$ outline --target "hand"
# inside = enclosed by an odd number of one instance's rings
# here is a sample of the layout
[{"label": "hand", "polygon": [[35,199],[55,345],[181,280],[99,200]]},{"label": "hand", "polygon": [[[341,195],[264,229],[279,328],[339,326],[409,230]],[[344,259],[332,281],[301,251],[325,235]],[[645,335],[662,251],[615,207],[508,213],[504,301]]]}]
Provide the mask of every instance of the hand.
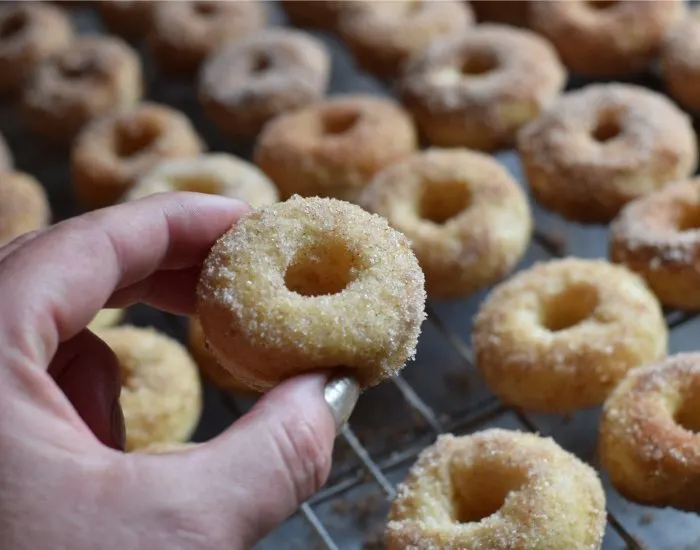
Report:
[{"label": "hand", "polygon": [[310,374],[285,382],[261,399],[252,410],[216,439],[183,452],[160,455],[123,454],[123,421],[118,400],[120,385],[116,358],[106,345],[85,327],[101,307],[123,307],[138,301],[178,314],[192,314],[200,265],[214,241],[248,209],[244,203],[212,196],[180,193],[159,195],[81,216],[18,239],[0,250],[0,529],[3,549],[22,549],[238,549],[245,549],[293,512],[327,480],[337,417],[324,400],[325,374]]}]

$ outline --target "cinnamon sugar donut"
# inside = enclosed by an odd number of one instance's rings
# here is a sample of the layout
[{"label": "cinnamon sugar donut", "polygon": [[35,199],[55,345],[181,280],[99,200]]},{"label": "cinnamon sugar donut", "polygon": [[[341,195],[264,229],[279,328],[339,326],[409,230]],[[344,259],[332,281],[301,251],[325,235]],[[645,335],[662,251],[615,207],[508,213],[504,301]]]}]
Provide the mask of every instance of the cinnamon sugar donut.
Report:
[{"label": "cinnamon sugar donut", "polygon": [[451,435],[440,435],[436,442],[421,453],[405,481],[400,485],[390,510],[386,533],[387,550],[425,549],[517,550],[600,550],[606,524],[605,495],[599,478],[591,467],[560,447],[553,439],[525,433],[500,429],[489,429],[475,434],[458,437]]},{"label": "cinnamon sugar donut", "polygon": [[69,19],[59,7],[39,2],[25,2],[0,5],[0,92],[13,91],[21,86],[37,64],[55,52],[65,47],[73,38],[73,32]]},{"label": "cinnamon sugar donut", "polygon": [[54,141],[70,141],[87,122],[111,112],[133,107],[141,100],[143,86],[140,61],[136,52],[120,39],[112,37],[87,36],[76,39],[68,46],[41,63],[34,72],[23,92],[22,103],[25,121],[32,130]]},{"label": "cinnamon sugar donut", "polygon": [[307,27],[324,28],[331,29],[335,27],[338,16],[348,5],[352,3],[352,0],[282,0],[281,5],[290,21],[296,26]]},{"label": "cinnamon sugar donut", "polygon": [[647,505],[661,507],[669,506],[691,512],[700,512],[700,403],[700,353],[683,353],[669,357],[665,360],[630,372],[606,401],[599,429],[599,457],[615,488],[627,499]]},{"label": "cinnamon sugar donut", "polygon": [[19,172],[6,171],[8,172],[0,172],[0,247],[8,243],[23,234],[46,227],[50,223],[51,213],[47,195],[39,182],[31,175]]},{"label": "cinnamon sugar donut", "polygon": [[251,137],[257,134],[266,122],[283,112],[300,108],[323,97],[328,85],[330,73],[330,56],[324,44],[309,34],[300,31],[279,29],[264,30],[219,49],[205,63],[200,76],[199,97],[206,113],[227,134],[239,138]]},{"label": "cinnamon sugar donut", "polygon": [[403,103],[413,115],[419,127],[432,144],[449,147],[462,146],[484,150],[493,150],[511,145],[519,128],[539,115],[542,109],[554,100],[565,84],[565,74],[555,52],[547,42],[529,31],[495,25],[479,25],[467,33],[434,41],[425,50],[409,60],[399,85],[399,92]]},{"label": "cinnamon sugar donut", "polygon": [[471,11],[467,3],[460,0],[445,0],[438,2],[430,0],[381,0],[373,2],[352,2],[339,14],[339,32],[360,65],[370,72],[382,76],[394,76],[400,72],[401,66],[411,55],[424,49],[436,38],[463,32],[472,25],[473,19]]},{"label": "cinnamon sugar donut", "polygon": [[425,295],[423,274],[406,238],[388,226],[384,219],[366,212],[357,206],[333,199],[292,197],[289,201],[261,208],[246,215],[214,245],[204,264],[198,287],[198,313],[209,347],[221,365],[249,387],[265,391],[286,378],[308,371],[323,369],[348,369],[362,387],[372,386],[394,374],[413,356],[424,315]]},{"label": "cinnamon sugar donut", "polygon": [[12,155],[9,148],[6,143],[4,137],[0,133],[0,172],[7,171],[11,170],[13,166],[13,160]]},{"label": "cinnamon sugar donut", "polygon": [[143,37],[150,29],[152,22],[152,14],[155,2],[144,0],[108,0],[98,2],[99,13],[104,24],[114,33],[129,39],[135,39]]},{"label": "cinnamon sugar donut", "polygon": [[573,72],[591,76],[620,76],[643,71],[658,52],[666,34],[685,12],[683,0],[650,0],[646,1],[632,0],[569,0],[565,1],[531,1],[529,11],[529,25],[550,40],[558,51],[565,65]]},{"label": "cinnamon sugar donut", "polygon": [[629,370],[666,356],[668,333],[659,303],[640,278],[625,268],[602,261],[568,258],[538,264],[497,286],[481,307],[475,321],[472,337],[477,367],[491,390],[506,403],[522,408],[545,412],[567,412],[599,405]]},{"label": "cinnamon sugar donut", "polygon": [[173,2],[157,2],[152,15],[153,23],[149,38],[149,43],[154,55],[163,69],[173,73],[193,73],[209,54],[226,43],[254,34],[267,24],[267,15],[264,3],[258,0],[234,0],[202,1],[180,0]]},{"label": "cinnamon sugar donut", "polygon": [[500,278],[511,270],[524,253],[530,240],[532,225],[530,210],[524,194],[510,174],[490,156],[462,149],[432,149],[409,156],[378,173],[362,194],[359,203],[366,209],[387,218],[390,225],[407,236],[425,274],[427,294],[432,298],[454,298],[469,295]]},{"label": "cinnamon sugar donut", "polygon": [[678,102],[686,108],[695,111],[700,111],[700,9],[695,8],[688,16],[668,33],[661,51],[661,69],[669,92]]},{"label": "cinnamon sugar donut", "polygon": [[124,310],[116,308],[107,308],[100,310],[89,324],[87,328],[94,331],[97,330],[114,326],[118,324],[122,319],[124,315]]},{"label": "cinnamon sugar donut", "polygon": [[414,151],[417,146],[417,136],[410,118],[397,103],[392,100],[360,94],[331,98],[299,110],[281,115],[267,125],[260,136],[254,153],[255,161],[276,184],[283,199],[298,194],[304,196],[324,196],[354,201],[373,175],[384,167]]},{"label": "cinnamon sugar donut", "polygon": [[187,118],[181,113],[169,107],[150,103],[144,103],[131,110],[112,114],[89,123],[77,137],[73,146],[71,160],[75,195],[85,208],[92,209],[114,204],[132,187],[137,180],[165,159],[196,156],[202,152],[204,145]]},{"label": "cinnamon sugar donut", "polygon": [[626,203],[662,187],[671,181],[688,177],[697,166],[697,143],[690,119],[670,101],[661,95],[637,86],[621,84],[595,84],[566,94],[538,118],[524,127],[518,135],[518,148],[526,175],[535,197],[542,205],[571,220],[590,223],[611,221]]}]

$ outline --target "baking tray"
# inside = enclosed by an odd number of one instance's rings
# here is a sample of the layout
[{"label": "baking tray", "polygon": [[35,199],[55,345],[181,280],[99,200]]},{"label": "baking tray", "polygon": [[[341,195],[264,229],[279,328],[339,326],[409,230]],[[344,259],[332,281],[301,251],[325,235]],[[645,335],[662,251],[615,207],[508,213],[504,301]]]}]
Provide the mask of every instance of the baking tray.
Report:
[{"label": "baking tray", "polygon": [[[541,433],[555,438],[562,446],[599,469],[595,451],[599,408],[565,416],[526,413],[503,407],[486,388],[473,366],[470,338],[473,315],[486,294],[486,290],[469,299],[450,302],[430,301],[416,360],[407,365],[401,375],[365,392],[360,400],[349,425],[337,440],[331,477],[325,487],[296,514],[257,545],[260,550],[295,549],[343,549],[354,550],[383,548],[382,535],[388,506],[396,484],[403,479],[418,453],[441,432],[464,434],[494,426]],[[605,475],[601,474],[607,492],[608,522],[603,549],[700,550],[700,516],[672,510],[643,507],[625,501],[611,487]],[[24,129],[16,107],[7,98],[0,101],[0,128],[14,152],[18,167],[35,175],[47,188],[57,221],[78,213],[71,190],[67,151],[50,147]],[[605,257],[607,253],[607,230],[603,227],[571,224],[544,210],[531,200],[536,222],[536,235],[518,269],[558,256]],[[187,113],[211,150],[228,151],[250,160],[253,144],[232,142],[204,117],[196,99],[196,82],[160,76],[146,49],[135,43],[144,60],[148,99],[170,105]],[[309,31],[325,42],[334,57],[329,94],[360,92],[391,95],[391,83],[375,79],[358,69],[340,40],[332,33]],[[222,392],[205,382],[205,410],[193,440],[203,442],[224,430],[253,404],[249,398]],[[670,328],[670,352],[693,350],[700,327],[700,316],[667,310],[666,318]],[[186,320],[138,304],[127,311],[127,322],[143,326],[152,325],[183,341],[186,333]],[[69,8],[80,33],[104,33],[97,14],[87,5]],[[516,153],[505,151],[495,155],[520,181],[524,181]],[[660,91],[664,88],[655,70],[632,82]],[[287,24],[278,5],[270,3],[272,24]],[[571,79],[567,89],[577,88],[591,81]]]}]

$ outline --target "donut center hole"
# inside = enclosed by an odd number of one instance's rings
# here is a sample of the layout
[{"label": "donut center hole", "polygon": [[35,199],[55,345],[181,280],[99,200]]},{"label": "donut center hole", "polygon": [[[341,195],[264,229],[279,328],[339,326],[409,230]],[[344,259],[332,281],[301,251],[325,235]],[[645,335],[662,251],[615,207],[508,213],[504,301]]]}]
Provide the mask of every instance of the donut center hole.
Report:
[{"label": "donut center hole", "polygon": [[58,68],[64,78],[69,80],[86,78],[86,77],[94,75],[98,70],[98,66],[94,58],[88,54],[89,55],[69,55],[59,60],[58,64]]},{"label": "donut center hole", "polygon": [[495,70],[498,66],[498,61],[495,55],[489,52],[476,52],[473,54],[467,55],[463,60],[460,69],[461,74],[468,77],[481,76],[485,75]]},{"label": "donut center hole", "polygon": [[592,315],[598,305],[598,294],[595,288],[586,284],[572,284],[562,291],[551,297],[544,303],[542,325],[552,332],[562,331],[573,327],[584,321]]},{"label": "donut center hole", "polygon": [[118,126],[116,137],[116,154],[121,158],[126,158],[134,156],[146,150],[154,144],[160,135],[160,131],[155,125],[149,124],[135,124],[131,123]]},{"label": "donut center hole", "polygon": [[264,53],[258,53],[253,56],[251,67],[251,73],[256,74],[264,73],[270,69],[272,65],[272,61],[268,55]]},{"label": "donut center hole", "polygon": [[436,224],[443,224],[461,214],[471,204],[471,194],[469,188],[461,181],[435,181],[423,186],[420,198],[419,207],[419,214],[422,219],[427,220]]},{"label": "donut center hole", "polygon": [[211,16],[217,13],[218,9],[215,2],[199,2],[194,5],[194,11],[199,15],[206,17]]},{"label": "donut center hole", "polygon": [[26,14],[22,12],[18,12],[12,14],[6,19],[0,23],[0,40],[8,40],[15,37],[24,31],[29,22]]},{"label": "donut center hole", "polygon": [[606,10],[618,4],[618,0],[589,0],[585,3],[592,9],[597,11],[601,11]]},{"label": "donut center hole", "polygon": [[195,174],[193,175],[179,175],[170,177],[169,182],[172,188],[177,191],[192,192],[215,195],[220,194],[221,188],[221,183],[218,178],[205,174]]},{"label": "donut center hole", "polygon": [[695,433],[700,433],[700,391],[696,389],[689,395],[684,395],[682,404],[675,415],[675,419],[676,423],[686,430]]},{"label": "donut center hole", "polygon": [[324,114],[323,119],[323,133],[326,135],[340,135],[352,130],[358,122],[361,116],[356,112],[343,112],[331,111]]},{"label": "donut center hole", "polygon": [[680,232],[696,230],[700,229],[700,207],[693,207],[689,205],[687,207],[683,208],[677,220],[676,225],[678,231]]},{"label": "donut center hole", "polygon": [[329,238],[328,242],[319,243],[300,249],[287,269],[285,275],[285,284],[289,290],[303,296],[311,297],[337,294],[344,290],[353,279],[357,269],[355,257],[343,242]]}]

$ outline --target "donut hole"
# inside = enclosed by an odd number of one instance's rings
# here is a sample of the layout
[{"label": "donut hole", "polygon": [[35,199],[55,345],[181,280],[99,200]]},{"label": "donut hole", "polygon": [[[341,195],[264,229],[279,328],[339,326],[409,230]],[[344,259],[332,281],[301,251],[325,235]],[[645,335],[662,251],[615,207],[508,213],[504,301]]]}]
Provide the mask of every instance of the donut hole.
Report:
[{"label": "donut hole", "polygon": [[610,113],[600,115],[591,133],[594,140],[600,143],[605,143],[617,138],[621,134],[622,130],[619,120],[614,114]]},{"label": "donut hole", "polygon": [[207,17],[215,15],[218,11],[218,6],[217,8],[216,2],[197,2],[194,6],[195,13],[201,16]]},{"label": "donut hole", "polygon": [[603,11],[613,7],[618,4],[618,0],[587,0],[586,5],[591,9],[598,11]]},{"label": "donut hole", "polygon": [[115,151],[118,157],[123,158],[131,157],[139,154],[150,148],[159,138],[161,133],[159,128],[154,124],[134,124],[132,123],[119,125],[116,132]]},{"label": "donut hole", "polygon": [[690,395],[683,396],[680,406],[676,412],[675,417],[676,423],[686,430],[695,433],[700,433],[700,388],[694,388],[694,391],[690,392]]},{"label": "donut hole", "polygon": [[355,257],[343,241],[336,239],[328,239],[327,241],[314,243],[308,246],[300,248],[285,272],[285,284],[289,290],[303,296],[312,297],[337,294],[343,291],[354,278],[358,267]]},{"label": "donut hole", "polygon": [[691,231],[700,229],[700,206],[690,205],[686,205],[682,209],[676,221],[676,229],[680,232]]},{"label": "donut hole", "polygon": [[258,52],[252,56],[250,72],[253,74],[260,74],[266,72],[270,69],[272,65],[272,61],[269,55],[263,52]]},{"label": "donut hole", "polygon": [[0,23],[0,40],[9,40],[17,37],[25,30],[29,22],[26,13],[22,12],[17,12],[12,14]]},{"label": "donut hole", "polygon": [[461,214],[471,204],[471,195],[470,190],[464,182],[446,180],[448,181],[435,181],[425,182],[421,191],[418,210],[421,218],[436,224],[443,224]]},{"label": "donut hole", "polygon": [[206,174],[190,174],[186,175],[176,175],[168,178],[169,183],[173,190],[178,191],[217,195],[221,193],[221,183],[220,179],[212,175]]},{"label": "donut hole", "polygon": [[597,308],[599,300],[597,291],[592,285],[582,283],[570,285],[560,292],[548,298],[543,304],[541,324],[551,332],[557,332],[572,328],[589,318]]},{"label": "donut hole", "polygon": [[73,56],[68,56],[61,58],[58,62],[58,69],[64,79],[73,80],[83,79],[90,76],[94,76],[97,70],[97,65],[94,58],[89,54],[80,54]]},{"label": "donut hole", "polygon": [[493,52],[485,51],[473,52],[464,57],[460,66],[460,71],[463,76],[472,77],[484,76],[492,72],[497,69],[499,64],[496,56]]},{"label": "donut hole", "polygon": [[344,134],[354,128],[360,119],[360,114],[354,111],[338,111],[332,110],[324,113],[322,117],[322,134],[329,136],[335,136]]}]

